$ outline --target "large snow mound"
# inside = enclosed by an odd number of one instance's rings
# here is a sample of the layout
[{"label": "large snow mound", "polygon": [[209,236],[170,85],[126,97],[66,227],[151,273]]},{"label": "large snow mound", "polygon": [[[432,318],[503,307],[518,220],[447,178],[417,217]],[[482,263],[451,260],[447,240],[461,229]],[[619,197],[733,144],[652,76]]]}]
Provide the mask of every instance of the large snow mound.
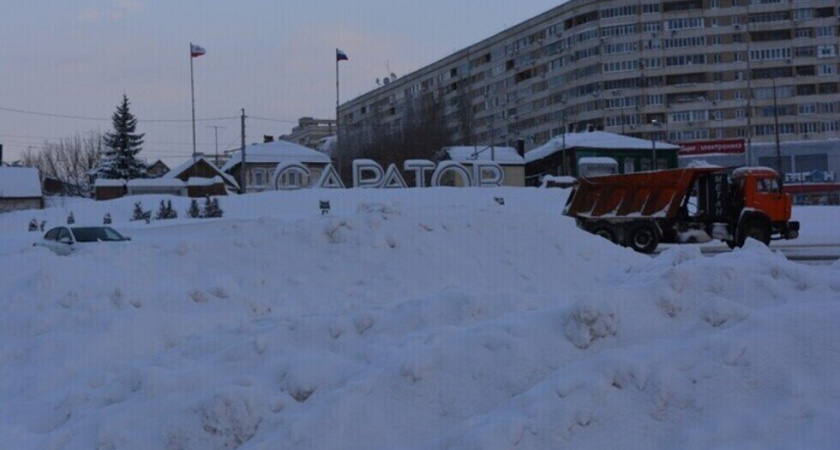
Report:
[{"label": "large snow mound", "polygon": [[[840,264],[804,267],[754,242],[731,253],[706,258],[696,246],[675,247],[655,258],[639,255],[578,230],[571,219],[559,215],[567,192],[559,189],[434,189],[387,191],[359,190],[270,193],[221,200],[224,219],[127,222],[136,201],[154,211],[162,198],[170,199],[183,218],[188,199],[151,196],[100,202],[66,200],[45,211],[5,214],[0,220],[0,433],[5,448],[105,449],[305,449],[716,448],[838,448],[840,442],[833,425],[840,420],[840,326]],[[72,209],[77,222],[99,222],[106,211],[133,240],[125,245],[98,245],[65,258],[31,246],[35,234],[24,231],[31,218],[60,224]],[[331,212],[321,216],[319,201],[330,200]]]}]

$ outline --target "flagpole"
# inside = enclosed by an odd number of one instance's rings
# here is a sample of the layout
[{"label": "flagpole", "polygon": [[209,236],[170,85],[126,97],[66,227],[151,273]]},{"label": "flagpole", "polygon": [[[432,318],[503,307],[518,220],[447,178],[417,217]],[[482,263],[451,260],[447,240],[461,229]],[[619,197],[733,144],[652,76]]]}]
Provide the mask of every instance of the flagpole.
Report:
[{"label": "flagpole", "polygon": [[192,154],[194,167],[192,168],[195,172],[196,156],[196,138],[195,115],[195,109],[194,86],[193,57],[192,53],[193,45],[190,41],[189,47],[190,63],[191,85],[191,93],[192,115],[192,141],[193,152]]},{"label": "flagpole", "polygon": [[[338,50],[336,47],[335,55],[336,77],[336,150],[340,149],[340,142],[338,142],[340,126],[339,108],[340,104],[340,95],[339,72],[339,65]],[[342,158],[336,153],[336,157],[338,161],[338,165],[339,177],[341,176],[342,170]]]}]

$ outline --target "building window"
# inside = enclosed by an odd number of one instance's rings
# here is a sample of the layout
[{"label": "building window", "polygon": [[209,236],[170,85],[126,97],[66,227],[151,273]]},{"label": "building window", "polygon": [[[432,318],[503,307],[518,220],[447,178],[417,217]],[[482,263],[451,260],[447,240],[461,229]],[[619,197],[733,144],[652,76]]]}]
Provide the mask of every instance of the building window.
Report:
[{"label": "building window", "polygon": [[823,65],[819,65],[819,75],[821,76],[825,76],[834,75],[836,72],[836,66],[833,64],[821,64]]},{"label": "building window", "polygon": [[816,33],[817,37],[831,37],[835,36],[835,27],[831,26],[822,26],[816,28]]},{"label": "building window", "polygon": [[254,169],[252,173],[253,175],[253,182],[255,186],[260,187],[264,187],[265,185],[265,170],[263,169]]},{"label": "building window", "polygon": [[833,45],[821,45],[817,47],[817,54],[819,58],[827,58],[836,56],[835,46]]},{"label": "building window", "polygon": [[816,104],[811,103],[809,104],[802,104],[798,106],[798,114],[801,115],[807,115],[816,114],[817,111]]}]

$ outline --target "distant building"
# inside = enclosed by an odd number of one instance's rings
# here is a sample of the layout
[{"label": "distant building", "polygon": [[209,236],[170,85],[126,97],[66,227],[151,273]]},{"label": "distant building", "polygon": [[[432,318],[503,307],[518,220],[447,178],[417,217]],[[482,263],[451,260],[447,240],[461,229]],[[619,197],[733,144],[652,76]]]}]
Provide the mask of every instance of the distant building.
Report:
[{"label": "distant building", "polygon": [[545,175],[560,175],[579,176],[578,163],[581,158],[590,157],[610,157],[618,163],[620,173],[628,173],[653,170],[653,154],[656,153],[655,169],[669,169],[678,167],[679,146],[662,142],[657,142],[601,131],[579,133],[569,133],[553,138],[543,145],[532,150],[525,154],[528,185],[539,185],[540,178]]},{"label": "distant building", "polygon": [[[640,3],[623,0],[568,0],[555,7],[339,105],[340,138],[351,142],[411,125],[423,105],[435,105],[453,142],[505,145],[522,138],[529,152],[558,135],[592,128],[659,142],[686,144],[707,141],[743,140],[747,164],[762,164],[768,144],[774,154],[777,136],[782,156],[792,172],[832,171],[832,161],[840,161],[840,84],[838,58],[840,4],[835,0],[792,1],[784,0],[646,0]],[[808,142],[799,150],[795,142]]]},{"label": "distant building", "polygon": [[[457,147],[446,147],[442,149],[441,155],[443,160],[451,160],[459,163],[465,166],[472,171],[475,163],[479,161],[484,162],[493,162],[499,165],[502,169],[504,173],[503,186],[515,186],[520,187],[525,186],[525,160],[514,147],[466,146],[459,146]],[[456,180],[454,185],[459,185]]]},{"label": "distant building", "polygon": [[12,211],[34,209],[43,209],[44,202],[39,174],[38,170],[34,168],[12,167],[0,166],[0,213]]},{"label": "distant building", "polygon": [[[239,184],[231,175],[224,172],[213,164],[209,157],[202,155],[195,158],[190,158],[186,160],[180,165],[172,169],[165,175],[161,178],[168,179],[178,179],[186,183],[196,185],[203,185],[196,179],[205,179],[204,185],[212,185],[207,181],[218,178],[222,186],[213,188],[213,192],[208,195],[225,195],[226,191],[239,192]],[[189,196],[195,196],[192,192]]]},{"label": "distant building", "polygon": [[336,134],[335,120],[327,119],[315,119],[311,117],[303,117],[298,120],[298,125],[294,127],[290,134],[281,136],[277,139],[302,145],[311,148],[316,149],[324,138]]},{"label": "distant building", "polygon": [[[306,186],[318,179],[326,166],[331,162],[329,156],[304,146],[282,140],[265,142],[261,144],[253,144],[245,148],[245,158],[244,171],[247,176],[246,187],[247,193],[276,189],[280,186],[291,188],[295,186]],[[276,180],[274,175],[277,168],[286,164],[299,164],[309,170],[311,179],[306,181],[300,172],[286,180]],[[231,175],[241,183],[243,168],[241,150],[232,154],[230,158],[221,170],[227,174]]]},{"label": "distant building", "polygon": [[148,176],[151,178],[158,178],[166,174],[170,169],[162,160],[158,160],[150,165],[147,170]]}]

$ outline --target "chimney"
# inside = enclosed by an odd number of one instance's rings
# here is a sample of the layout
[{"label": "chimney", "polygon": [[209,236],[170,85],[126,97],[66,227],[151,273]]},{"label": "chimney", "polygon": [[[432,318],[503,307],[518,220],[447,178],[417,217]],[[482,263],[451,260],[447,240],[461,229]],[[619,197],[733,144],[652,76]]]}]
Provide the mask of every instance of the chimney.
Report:
[{"label": "chimney", "polygon": [[270,135],[264,135],[264,143],[269,143],[274,141],[274,137]]}]

